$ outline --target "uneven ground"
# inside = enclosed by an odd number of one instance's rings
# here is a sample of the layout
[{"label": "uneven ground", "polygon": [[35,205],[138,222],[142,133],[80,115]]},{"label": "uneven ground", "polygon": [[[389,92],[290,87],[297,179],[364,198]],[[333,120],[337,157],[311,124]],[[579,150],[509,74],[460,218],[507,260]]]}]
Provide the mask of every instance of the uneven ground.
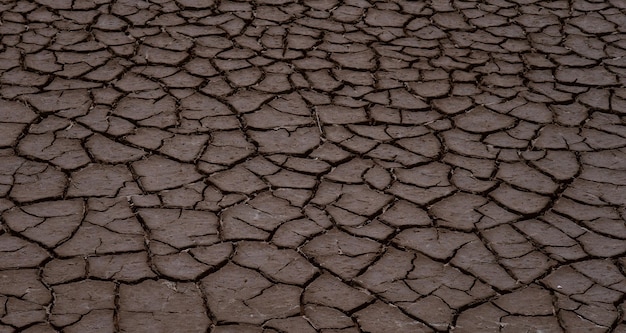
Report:
[{"label": "uneven ground", "polygon": [[467,1],[263,0],[239,2],[212,0],[49,0],[23,1],[0,0],[0,226],[0,332],[134,332],[292,333],[423,332],[624,332],[626,224],[626,0],[556,1],[512,0]]}]

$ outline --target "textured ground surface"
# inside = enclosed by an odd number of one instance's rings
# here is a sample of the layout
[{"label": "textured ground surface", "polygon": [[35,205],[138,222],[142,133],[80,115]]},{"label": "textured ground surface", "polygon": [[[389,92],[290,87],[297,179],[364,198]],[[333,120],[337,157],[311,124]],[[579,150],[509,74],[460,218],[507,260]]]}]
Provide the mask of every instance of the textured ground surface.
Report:
[{"label": "textured ground surface", "polygon": [[369,332],[624,332],[626,227],[626,8],[625,0],[589,1],[490,0],[486,1],[261,0],[241,2],[210,0],[48,0],[0,2],[0,332],[81,332],[346,333]]}]

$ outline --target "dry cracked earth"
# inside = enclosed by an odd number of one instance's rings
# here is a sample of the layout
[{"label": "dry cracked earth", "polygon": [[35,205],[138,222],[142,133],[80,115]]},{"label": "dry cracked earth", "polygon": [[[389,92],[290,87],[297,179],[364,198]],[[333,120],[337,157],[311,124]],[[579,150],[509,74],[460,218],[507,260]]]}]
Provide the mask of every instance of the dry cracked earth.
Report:
[{"label": "dry cracked earth", "polygon": [[467,1],[265,0],[245,1],[209,0],[0,0],[0,332],[209,332],[213,333],[562,332],[626,332],[626,88],[626,0],[503,0]]}]

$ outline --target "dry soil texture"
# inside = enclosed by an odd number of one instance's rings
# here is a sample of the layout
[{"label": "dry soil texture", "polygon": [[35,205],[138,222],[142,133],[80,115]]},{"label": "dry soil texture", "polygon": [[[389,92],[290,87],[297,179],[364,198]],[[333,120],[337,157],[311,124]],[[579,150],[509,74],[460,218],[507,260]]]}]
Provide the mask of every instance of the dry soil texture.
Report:
[{"label": "dry soil texture", "polygon": [[624,312],[626,285],[626,1],[447,0],[266,0],[244,1],[210,0],[0,0],[0,332],[366,333],[441,332],[626,332]]}]

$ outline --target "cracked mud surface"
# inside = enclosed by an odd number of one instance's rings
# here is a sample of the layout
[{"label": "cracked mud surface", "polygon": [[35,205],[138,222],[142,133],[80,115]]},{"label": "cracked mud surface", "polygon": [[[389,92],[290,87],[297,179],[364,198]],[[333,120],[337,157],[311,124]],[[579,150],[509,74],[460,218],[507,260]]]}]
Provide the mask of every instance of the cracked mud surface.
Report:
[{"label": "cracked mud surface", "polygon": [[585,1],[489,0],[485,1],[261,0],[240,2],[223,0],[0,0],[0,332],[210,332],[214,333],[557,332],[626,332],[626,207],[626,1]]}]

